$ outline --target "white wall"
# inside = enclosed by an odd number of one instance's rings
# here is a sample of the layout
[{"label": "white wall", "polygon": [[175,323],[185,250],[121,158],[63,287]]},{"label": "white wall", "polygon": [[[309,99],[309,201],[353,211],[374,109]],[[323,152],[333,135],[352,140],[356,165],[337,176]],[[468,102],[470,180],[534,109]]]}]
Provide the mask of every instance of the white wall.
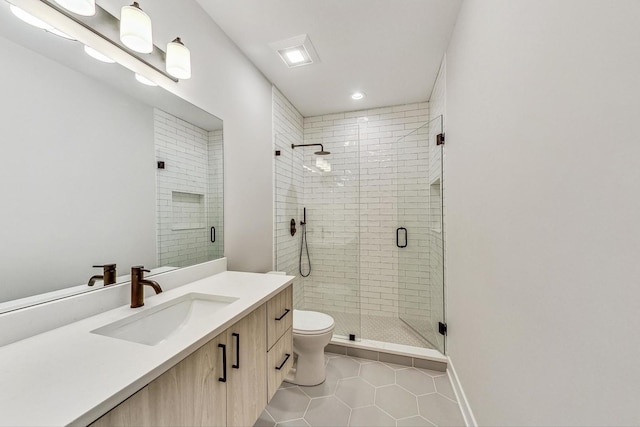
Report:
[{"label": "white wall", "polygon": [[93,274],[101,274],[101,269],[92,268],[93,264],[117,263],[119,275],[127,274],[129,266],[139,264],[154,268],[156,262],[155,215],[155,176],[153,160],[154,150],[152,109],[83,75],[0,37],[0,53],[10,67],[0,67],[0,79],[4,82],[0,110],[3,119],[0,125],[2,164],[0,171],[0,222],[0,302],[86,283]]},{"label": "white wall", "polygon": [[[271,270],[273,245],[272,148],[272,109],[271,84],[237,48],[203,10],[195,0],[177,1],[147,2],[143,7],[153,20],[154,42],[159,46],[164,46],[178,34],[191,51],[193,77],[189,80],[180,82],[175,89],[176,94],[222,119],[224,123],[224,137],[225,177],[224,192],[225,252],[230,270],[253,271],[257,272]],[[120,0],[109,5],[109,9],[131,3],[127,0]]]},{"label": "white wall", "polygon": [[467,0],[463,4],[447,57],[447,119],[446,174],[448,214],[447,234],[449,352],[480,425],[640,425],[638,398],[640,394],[640,336],[638,330],[640,307],[640,200],[639,193],[640,173],[640,1],[548,0]]}]

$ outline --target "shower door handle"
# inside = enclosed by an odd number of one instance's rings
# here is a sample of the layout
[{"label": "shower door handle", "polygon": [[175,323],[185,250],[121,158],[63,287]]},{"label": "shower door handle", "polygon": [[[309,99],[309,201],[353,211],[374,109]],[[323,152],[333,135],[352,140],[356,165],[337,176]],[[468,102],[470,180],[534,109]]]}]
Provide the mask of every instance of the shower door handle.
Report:
[{"label": "shower door handle", "polygon": [[215,227],[212,226],[210,229],[210,237],[211,243],[215,243],[216,239],[216,234]]},{"label": "shower door handle", "polygon": [[[407,247],[408,243],[408,234],[407,229],[403,227],[400,227],[396,229],[396,244],[398,248],[403,248]],[[404,230],[404,245],[400,245],[400,232]]]}]

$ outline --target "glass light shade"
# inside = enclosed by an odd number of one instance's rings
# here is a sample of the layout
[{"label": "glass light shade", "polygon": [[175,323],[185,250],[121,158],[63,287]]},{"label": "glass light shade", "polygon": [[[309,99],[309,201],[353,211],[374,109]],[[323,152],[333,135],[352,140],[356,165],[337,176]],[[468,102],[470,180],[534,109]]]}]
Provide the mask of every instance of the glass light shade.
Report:
[{"label": "glass light shade", "polygon": [[166,63],[166,71],[171,75],[179,79],[187,79],[191,78],[191,69],[190,52],[179,39],[181,38],[176,38],[175,40],[167,44]]},{"label": "glass light shade", "polygon": [[150,86],[157,86],[157,84],[156,83],[137,73],[135,73],[135,77],[137,81],[145,85]]},{"label": "glass light shade", "polygon": [[65,33],[57,29],[53,28],[49,29],[46,30],[46,31],[60,37],[70,40],[75,40],[74,38]]},{"label": "glass light shade", "polygon": [[18,18],[24,22],[37,28],[43,29],[51,33],[56,35],[70,40],[74,40],[73,38],[50,25],[20,8],[10,3],[10,9],[13,14]]},{"label": "glass light shade", "polygon": [[95,0],[55,0],[55,2],[67,10],[76,14],[86,16],[92,16],[96,14]]},{"label": "glass light shade", "polygon": [[136,1],[130,6],[125,6],[121,9],[120,32],[120,39],[124,45],[133,50],[140,53],[150,53],[153,51],[152,32],[152,26],[150,17],[140,9]]},{"label": "glass light shade", "polygon": [[31,25],[41,29],[47,30],[51,30],[54,28],[48,24],[36,17],[28,13],[22,9],[10,3],[10,9],[13,14],[18,18],[24,22]]},{"label": "glass light shade", "polygon": [[99,61],[107,63],[115,63],[115,61],[98,51],[86,45],[84,47],[85,54],[86,53],[93,58]]}]

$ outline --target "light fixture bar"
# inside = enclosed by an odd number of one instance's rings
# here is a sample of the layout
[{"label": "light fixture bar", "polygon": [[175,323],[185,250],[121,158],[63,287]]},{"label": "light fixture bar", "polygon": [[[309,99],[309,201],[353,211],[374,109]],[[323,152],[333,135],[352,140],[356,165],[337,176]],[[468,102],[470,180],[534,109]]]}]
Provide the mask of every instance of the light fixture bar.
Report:
[{"label": "light fixture bar", "polygon": [[143,58],[119,42],[118,19],[96,4],[96,14],[92,16],[75,16],[59,6],[51,0],[9,0],[10,3],[24,10],[30,14],[88,46],[109,57],[128,69],[145,77],[168,89],[172,83],[178,82],[178,79],[164,71],[164,52],[155,45],[152,53],[147,55]]}]

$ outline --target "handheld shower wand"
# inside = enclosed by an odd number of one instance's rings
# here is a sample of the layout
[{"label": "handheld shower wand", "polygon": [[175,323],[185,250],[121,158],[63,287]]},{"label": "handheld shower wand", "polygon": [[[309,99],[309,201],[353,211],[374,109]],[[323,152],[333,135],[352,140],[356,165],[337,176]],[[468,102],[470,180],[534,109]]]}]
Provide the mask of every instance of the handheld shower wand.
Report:
[{"label": "handheld shower wand", "polygon": [[[306,206],[303,209],[303,219],[300,224],[301,226],[301,241],[299,261],[299,272],[302,277],[308,277],[311,272],[311,265],[308,245],[308,241],[306,235]],[[304,274],[303,271],[302,258],[304,249],[306,249],[307,260],[309,268],[308,274]]]}]

